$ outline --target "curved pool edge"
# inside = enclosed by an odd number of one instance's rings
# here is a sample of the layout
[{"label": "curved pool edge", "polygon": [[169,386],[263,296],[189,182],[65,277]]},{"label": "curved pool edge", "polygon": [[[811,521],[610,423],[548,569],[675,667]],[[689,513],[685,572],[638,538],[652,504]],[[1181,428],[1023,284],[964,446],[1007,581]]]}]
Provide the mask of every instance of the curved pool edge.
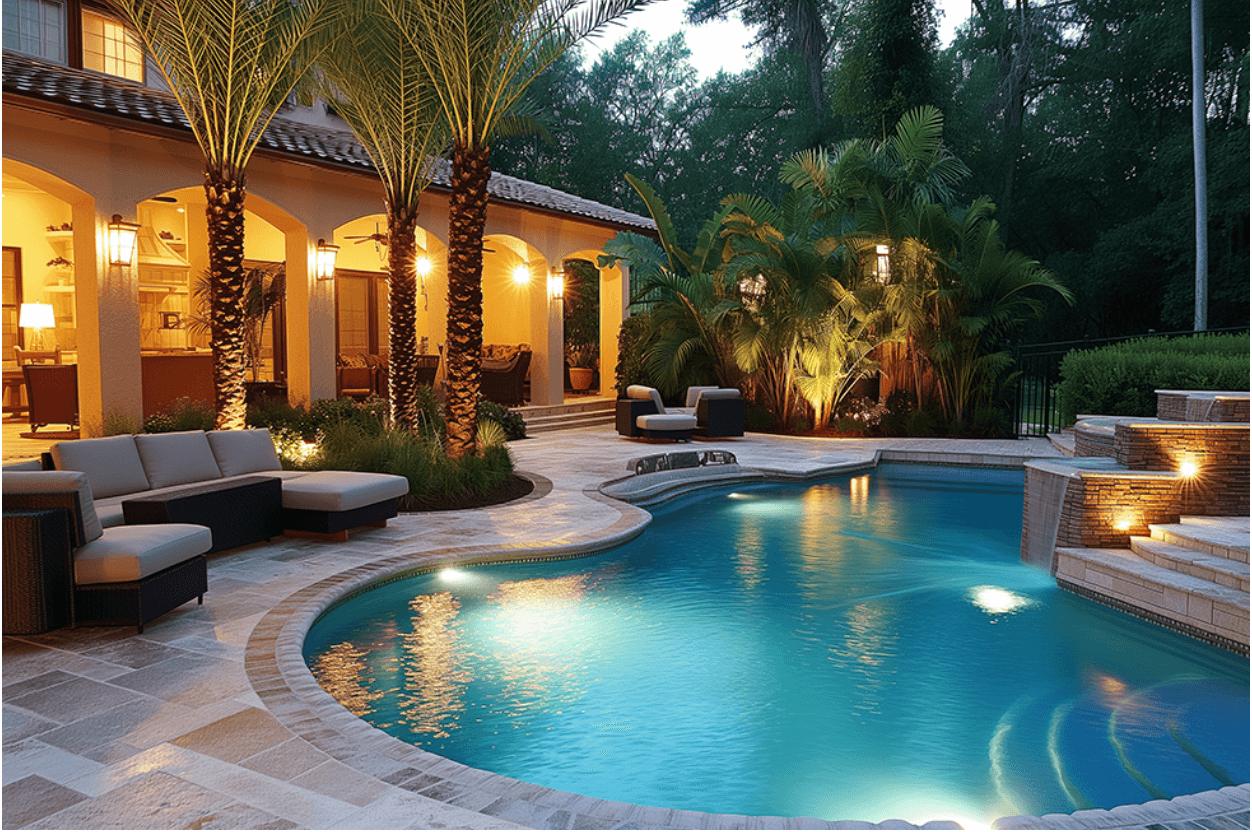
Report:
[{"label": "curved pool edge", "polygon": [[[249,637],[245,651],[245,669],[251,686],[272,715],[289,730],[338,761],[372,778],[459,809],[534,828],[801,829],[892,828],[961,829],[957,822],[937,819],[918,826],[895,818],[879,822],[729,815],[629,804],[560,791],[463,765],[396,739],[352,714],[318,685],[303,658],[303,639],[321,614],[347,598],[384,582],[446,566],[568,559],[595,554],[628,542],[644,530],[652,518],[645,510],[587,488],[584,497],[617,509],[620,519],[602,529],[534,545],[454,547],[424,553],[393,556],[335,574],[290,595],[264,615]],[[991,826],[998,829],[1086,828],[1091,829],[1140,828],[1149,824],[1197,824],[1197,828],[1228,828],[1208,825],[1214,822],[1240,822],[1231,828],[1248,828],[1249,786],[1245,784],[1162,800],[1065,814],[1002,817]],[[1024,459],[968,460],[920,458],[945,455],[877,451],[872,461],[814,469],[800,475],[763,471],[765,480],[811,480],[875,467],[879,461],[930,462],[1001,467],[1020,465]]]}]

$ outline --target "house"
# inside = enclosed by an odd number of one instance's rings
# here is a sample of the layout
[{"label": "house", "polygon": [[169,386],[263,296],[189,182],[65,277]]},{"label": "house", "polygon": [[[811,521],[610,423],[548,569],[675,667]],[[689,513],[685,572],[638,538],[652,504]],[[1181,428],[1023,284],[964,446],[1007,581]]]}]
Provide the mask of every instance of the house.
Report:
[{"label": "house", "polygon": [[[177,104],[127,28],[88,0],[4,0],[3,142],[4,367],[15,368],[15,347],[32,348],[35,339],[77,365],[80,420],[86,433],[98,432],[107,416],[140,419],[178,395],[203,389],[209,361],[208,336],[196,328],[197,282],[208,266],[202,155]],[[321,102],[313,108],[286,106],[266,130],[247,170],[245,265],[286,271],[284,300],[264,330],[258,378],[283,384],[292,402],[335,396],[337,357],[387,353],[386,223],[382,187],[363,147]],[[618,230],[654,232],[653,220],[511,177],[492,175],[485,241],[483,343],[531,346],[530,404],[559,404],[563,397],[563,325],[560,300],[551,296],[549,276],[570,259],[594,260]],[[446,247],[449,169],[444,165],[420,203],[418,238],[421,287],[416,331],[430,353],[438,353],[446,331]],[[615,366],[618,328],[628,305],[629,279],[623,268],[600,269],[600,363]],[[137,251],[127,263],[112,263],[109,226],[113,220],[138,225]],[[40,331],[18,326],[21,303],[51,305],[56,326]],[[338,247],[332,276],[317,277],[318,241]],[[611,372],[600,383],[612,387]]]}]

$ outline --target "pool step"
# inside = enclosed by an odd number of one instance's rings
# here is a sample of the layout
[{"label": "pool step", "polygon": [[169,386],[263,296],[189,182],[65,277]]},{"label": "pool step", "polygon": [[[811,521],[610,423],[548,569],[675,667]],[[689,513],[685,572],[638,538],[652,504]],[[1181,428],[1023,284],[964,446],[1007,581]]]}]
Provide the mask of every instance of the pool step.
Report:
[{"label": "pool step", "polygon": [[1056,578],[1062,586],[1127,611],[1143,613],[1147,618],[1213,641],[1237,652],[1247,653],[1249,641],[1249,595],[1247,590],[1240,590],[1153,563],[1131,550],[1063,547],[1056,550]]},{"label": "pool step", "polygon": [[1249,589],[1249,564],[1220,555],[1166,542],[1156,538],[1134,536],[1130,539],[1132,551],[1146,561],[1175,571],[1247,593]]},{"label": "pool step", "polygon": [[1154,524],[1149,527],[1153,539],[1245,564],[1249,563],[1249,519],[1245,517],[1198,517],[1183,517],[1178,524]]}]

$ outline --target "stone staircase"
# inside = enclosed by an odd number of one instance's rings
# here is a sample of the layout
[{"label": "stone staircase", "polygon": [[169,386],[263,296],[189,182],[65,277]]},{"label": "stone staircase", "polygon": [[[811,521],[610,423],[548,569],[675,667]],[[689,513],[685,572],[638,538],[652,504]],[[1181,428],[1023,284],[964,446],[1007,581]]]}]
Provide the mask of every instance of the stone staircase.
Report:
[{"label": "stone staircase", "polygon": [[602,426],[610,427],[615,423],[615,399],[588,398],[559,405],[522,407],[513,409],[522,415],[526,423],[528,435],[567,429]]},{"label": "stone staircase", "polygon": [[1132,536],[1130,549],[1064,547],[1056,549],[1056,577],[1061,586],[1247,655],[1249,642],[1249,519],[1245,517],[1183,517],[1179,523],[1150,525],[1150,536]]}]

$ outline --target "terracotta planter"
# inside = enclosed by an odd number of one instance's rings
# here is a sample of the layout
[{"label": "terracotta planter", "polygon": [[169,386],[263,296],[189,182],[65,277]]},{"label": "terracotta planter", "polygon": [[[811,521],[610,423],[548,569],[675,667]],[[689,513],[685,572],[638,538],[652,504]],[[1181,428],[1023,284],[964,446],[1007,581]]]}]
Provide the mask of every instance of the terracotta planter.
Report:
[{"label": "terracotta planter", "polygon": [[572,389],[578,392],[583,392],[589,390],[592,384],[594,372],[594,368],[570,367],[569,372],[570,381]]}]

